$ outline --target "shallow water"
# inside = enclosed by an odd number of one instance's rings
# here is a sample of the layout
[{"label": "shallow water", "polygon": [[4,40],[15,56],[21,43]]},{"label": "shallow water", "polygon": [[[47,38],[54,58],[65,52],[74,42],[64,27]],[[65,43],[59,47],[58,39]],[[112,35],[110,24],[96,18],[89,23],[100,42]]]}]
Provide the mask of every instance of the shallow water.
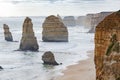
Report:
[{"label": "shallow water", "polygon": [[[71,27],[68,28],[69,32],[69,42],[42,42],[42,38],[41,40],[42,34],[42,22],[44,21],[44,17],[32,17],[32,20],[34,25],[33,29],[34,28],[35,35],[37,38],[39,45],[39,52],[34,52],[26,51],[28,52],[18,51],[14,51],[17,50],[19,47],[20,41],[22,33],[22,25],[24,18],[25,17],[18,17],[20,18],[14,17],[15,18],[9,17],[11,18],[0,18],[0,66],[1,66],[5,69],[1,71],[0,72],[0,80],[50,80],[58,75],[61,75],[61,71],[66,68],[66,66],[74,64],[78,61],[81,60],[88,58],[86,52],[89,50],[93,50],[94,46],[93,44],[93,40],[94,34],[83,33],[88,31],[81,26]],[[59,63],[64,63],[61,65],[57,66],[53,66],[43,65],[42,63],[41,57],[45,51],[52,51],[55,55],[56,61]],[[17,42],[8,42],[4,40],[4,36],[2,26],[4,23],[8,24],[13,35],[14,41],[19,41]]]}]

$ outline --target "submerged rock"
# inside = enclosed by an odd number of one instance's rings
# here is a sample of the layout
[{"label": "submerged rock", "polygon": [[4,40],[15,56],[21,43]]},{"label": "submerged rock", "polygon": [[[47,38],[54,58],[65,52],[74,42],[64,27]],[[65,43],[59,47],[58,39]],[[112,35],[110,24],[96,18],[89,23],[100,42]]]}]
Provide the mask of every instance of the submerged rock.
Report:
[{"label": "submerged rock", "polygon": [[45,52],[42,57],[42,59],[44,63],[44,64],[55,65],[59,65],[55,60],[54,54],[50,51],[46,52]]},{"label": "submerged rock", "polygon": [[28,17],[26,17],[25,21],[24,19],[23,28],[22,37],[20,45],[20,50],[24,50],[23,51],[27,50],[34,51],[38,51],[39,47],[37,41],[37,40],[34,34],[32,20]]},{"label": "submerged rock", "polygon": [[95,35],[95,57],[96,73],[96,80],[120,80],[120,16],[119,12],[120,14],[119,10],[118,12],[115,12],[108,16],[101,22],[97,25]]},{"label": "submerged rock", "polygon": [[13,38],[11,32],[10,33],[8,25],[4,24],[3,25],[4,32],[5,40],[8,41],[13,41]]},{"label": "submerged rock", "polygon": [[42,27],[43,27],[42,36],[42,40],[45,42],[68,42],[68,32],[67,28],[59,18],[53,15],[49,16],[45,19],[45,20]]}]

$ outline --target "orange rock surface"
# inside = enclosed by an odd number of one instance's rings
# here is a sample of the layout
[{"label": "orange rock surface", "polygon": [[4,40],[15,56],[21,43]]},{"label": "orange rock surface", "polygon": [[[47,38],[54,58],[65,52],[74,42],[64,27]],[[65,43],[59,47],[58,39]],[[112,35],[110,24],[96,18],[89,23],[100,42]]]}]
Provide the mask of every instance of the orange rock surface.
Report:
[{"label": "orange rock surface", "polygon": [[108,16],[102,21],[98,24],[96,28],[95,39],[95,57],[96,73],[96,80],[120,80],[120,11],[116,11],[118,12],[115,12]]}]

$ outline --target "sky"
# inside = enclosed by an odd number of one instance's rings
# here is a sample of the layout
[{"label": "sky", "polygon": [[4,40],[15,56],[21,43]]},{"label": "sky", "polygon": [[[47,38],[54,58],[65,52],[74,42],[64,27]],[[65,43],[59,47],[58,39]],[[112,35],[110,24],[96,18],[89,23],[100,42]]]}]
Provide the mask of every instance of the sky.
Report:
[{"label": "sky", "polygon": [[96,13],[104,11],[116,11],[120,9],[120,0],[0,0],[0,17],[9,16],[43,16],[56,15],[58,14],[62,16],[68,16],[72,15],[77,16],[84,15],[90,13]]}]

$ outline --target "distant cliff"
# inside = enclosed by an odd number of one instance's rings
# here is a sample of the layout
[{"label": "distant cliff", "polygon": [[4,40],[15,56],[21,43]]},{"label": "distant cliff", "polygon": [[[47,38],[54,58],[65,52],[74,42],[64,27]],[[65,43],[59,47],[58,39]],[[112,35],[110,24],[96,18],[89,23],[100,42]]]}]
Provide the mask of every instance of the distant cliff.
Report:
[{"label": "distant cliff", "polygon": [[63,19],[63,23],[67,26],[76,26],[76,21],[74,17],[75,16],[65,16]]},{"label": "distant cliff", "polygon": [[85,24],[85,17],[87,16],[78,16],[76,20],[76,25],[80,26],[84,26]]},{"label": "distant cliff", "polygon": [[95,35],[95,57],[96,73],[96,80],[120,80],[120,11],[116,12],[115,12],[108,16],[102,21],[97,25]]},{"label": "distant cliff", "polygon": [[112,13],[113,12],[100,12],[102,13],[91,14],[87,14],[85,20],[85,27],[90,28],[90,31],[89,32],[93,31],[94,32],[95,32],[95,28],[104,18]]}]

